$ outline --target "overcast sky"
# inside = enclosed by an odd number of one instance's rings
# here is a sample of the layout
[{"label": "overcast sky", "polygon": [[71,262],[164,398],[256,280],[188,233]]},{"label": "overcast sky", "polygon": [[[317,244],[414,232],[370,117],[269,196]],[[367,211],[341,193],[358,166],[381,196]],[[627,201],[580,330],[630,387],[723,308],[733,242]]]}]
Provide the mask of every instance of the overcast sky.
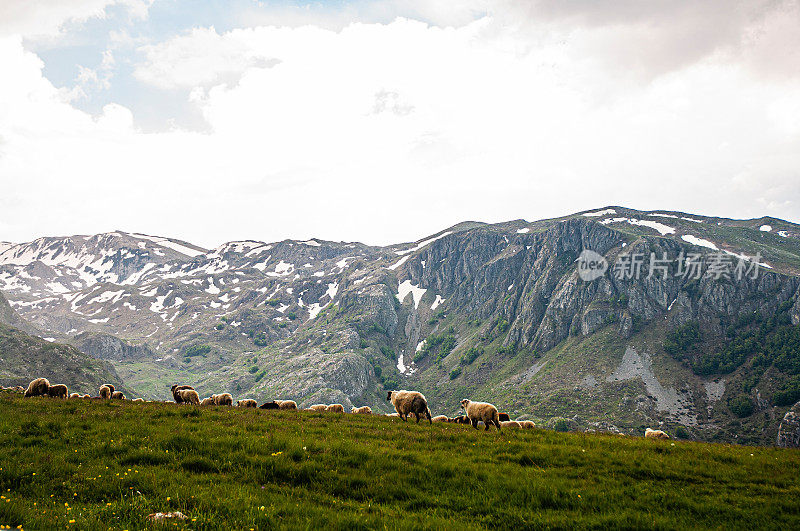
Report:
[{"label": "overcast sky", "polygon": [[377,1],[1,0],[0,19],[0,241],[26,241],[44,235],[90,234],[118,229],[180,238],[208,247],[238,239],[272,240],[314,237],[379,244],[415,240],[460,221],[534,220],[612,204],[733,217],[773,216],[800,222],[800,2],[772,0],[666,1],[381,0]]}]

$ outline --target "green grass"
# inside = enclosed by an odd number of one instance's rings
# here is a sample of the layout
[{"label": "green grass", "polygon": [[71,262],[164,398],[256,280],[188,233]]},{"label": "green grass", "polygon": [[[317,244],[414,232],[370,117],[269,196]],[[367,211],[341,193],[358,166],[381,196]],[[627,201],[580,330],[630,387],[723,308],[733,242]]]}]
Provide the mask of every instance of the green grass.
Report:
[{"label": "green grass", "polygon": [[384,417],[191,407],[168,404],[25,399],[3,392],[0,403],[0,524],[35,529],[134,529],[147,527],[145,516],[153,512],[178,510],[191,517],[177,528],[196,529],[337,528],[526,528],[530,527],[653,528],[798,528],[800,524],[800,451],[651,440],[607,435],[558,433],[542,430],[484,432],[456,424],[415,425]]}]

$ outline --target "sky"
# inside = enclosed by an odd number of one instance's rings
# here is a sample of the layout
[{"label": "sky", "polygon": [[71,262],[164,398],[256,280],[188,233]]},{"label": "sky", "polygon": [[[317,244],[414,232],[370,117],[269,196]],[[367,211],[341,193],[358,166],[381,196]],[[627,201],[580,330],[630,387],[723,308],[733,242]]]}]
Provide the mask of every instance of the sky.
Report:
[{"label": "sky", "polygon": [[772,216],[800,223],[800,2],[775,0],[608,0],[378,0],[374,1],[136,0],[2,0],[0,14],[0,241],[23,242],[42,236],[89,234],[118,230],[174,237],[210,248],[232,240],[322,239],[383,244],[417,240],[462,221],[536,220],[609,205],[741,218]]}]

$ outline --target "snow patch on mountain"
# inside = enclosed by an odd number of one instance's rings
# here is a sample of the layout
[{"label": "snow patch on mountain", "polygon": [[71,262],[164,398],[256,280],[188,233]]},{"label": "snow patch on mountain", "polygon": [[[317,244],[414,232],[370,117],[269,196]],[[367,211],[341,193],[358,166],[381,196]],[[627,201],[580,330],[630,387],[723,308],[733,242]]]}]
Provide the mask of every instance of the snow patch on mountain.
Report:
[{"label": "snow patch on mountain", "polygon": [[329,297],[332,301],[335,297],[338,291],[339,286],[338,282],[333,282],[335,283],[329,283],[325,295],[329,296]]},{"label": "snow patch on mountain", "polygon": [[422,241],[418,243],[415,247],[401,251],[395,251],[395,254],[399,255],[403,255],[411,253],[419,250],[439,239],[443,238],[453,233],[452,231],[447,231],[441,234]]},{"label": "snow patch on mountain", "polygon": [[267,272],[266,274],[269,276],[285,276],[291,273],[295,268],[294,264],[288,263],[281,260],[275,267],[273,272]]},{"label": "snow patch on mountain", "polygon": [[310,319],[314,319],[324,307],[326,305],[322,305],[319,303],[314,303],[308,306],[309,318]]},{"label": "snow patch on mountain", "polygon": [[249,255],[250,252],[255,249],[259,249],[267,244],[262,242],[246,240],[244,241],[236,241],[228,242],[215,249],[206,255],[209,258],[220,258],[224,255],[229,253],[238,254],[244,254]]},{"label": "snow patch on mountain", "polygon": [[209,287],[204,290],[205,292],[210,294],[215,295],[220,293],[220,288],[215,285],[213,277],[208,277]]},{"label": "snow patch on mountain", "polygon": [[408,260],[409,256],[407,255],[401,258],[395,263],[387,268],[387,269],[391,270],[395,270],[398,268]]},{"label": "snow patch on mountain", "polygon": [[606,209],[604,210],[596,211],[592,212],[588,212],[583,214],[584,217],[597,217],[609,214],[616,214],[616,210],[614,209]]},{"label": "snow patch on mountain", "polygon": [[159,245],[173,250],[192,258],[207,253],[207,250],[190,247],[184,242],[177,241],[162,237],[152,236],[138,233],[134,233],[131,235],[139,238],[148,240]]},{"label": "snow patch on mountain", "polygon": [[100,303],[105,303],[110,301],[114,303],[118,302],[125,292],[125,290],[114,291],[105,291],[99,295],[89,300],[87,304]]},{"label": "snow patch on mountain", "polygon": [[661,235],[674,234],[675,232],[675,228],[669,226],[652,220],[641,220],[637,218],[618,217],[616,218],[610,218],[599,221],[600,223],[605,225],[613,223],[627,222],[632,225],[648,227],[658,231]]},{"label": "snow patch on mountain", "polygon": [[627,222],[633,225],[642,226],[646,227],[651,228],[657,231],[662,235],[673,234],[675,233],[675,229],[671,227],[658,222],[647,220],[640,220],[635,218],[631,218]]},{"label": "snow patch on mountain", "polygon": [[714,250],[719,250],[718,246],[712,242],[692,235],[681,235],[682,240],[694,245],[708,248]]},{"label": "snow patch on mountain", "polygon": [[410,292],[412,296],[415,308],[418,308],[420,302],[427,289],[425,288],[421,288],[412,284],[410,280],[406,280],[398,285],[398,289],[397,298],[402,302]]}]

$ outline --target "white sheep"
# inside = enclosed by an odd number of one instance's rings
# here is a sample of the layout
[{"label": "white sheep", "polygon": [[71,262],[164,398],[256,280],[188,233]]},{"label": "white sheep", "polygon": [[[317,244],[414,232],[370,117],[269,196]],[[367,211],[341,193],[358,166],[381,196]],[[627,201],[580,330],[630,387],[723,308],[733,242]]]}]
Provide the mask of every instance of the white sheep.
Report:
[{"label": "white sheep", "polygon": [[507,421],[501,421],[500,424],[503,428],[522,428],[521,423],[517,421],[511,420]]},{"label": "white sheep", "polygon": [[[181,398],[180,391],[185,390],[193,390],[194,388],[188,385],[181,385],[175,384],[171,386],[171,391],[175,402],[181,404]],[[113,387],[112,390],[113,393]]]},{"label": "white sheep", "polygon": [[203,398],[200,402],[199,406],[205,406],[214,405],[214,401],[212,397],[208,396],[210,397]]},{"label": "white sheep", "polygon": [[30,382],[28,387],[24,394],[24,397],[30,397],[47,395],[50,387],[49,381],[45,378],[37,378]]},{"label": "white sheep", "polygon": [[255,400],[251,399],[245,399],[241,400],[238,400],[236,405],[237,407],[250,408],[257,408],[258,406],[257,402]]},{"label": "white sheep", "polygon": [[198,393],[193,389],[183,389],[176,391],[177,395],[180,400],[181,401],[177,403],[183,403],[190,404],[199,405],[200,401]]},{"label": "white sheep", "polygon": [[105,399],[111,399],[113,393],[115,389],[113,385],[109,384],[103,384],[99,389],[99,394],[100,398]]},{"label": "white sheep", "polygon": [[351,413],[356,414],[372,414],[372,409],[368,406],[365,406],[361,407],[352,407],[351,409]]},{"label": "white sheep", "polygon": [[519,423],[523,429],[532,429],[536,427],[534,422],[529,420],[522,420],[524,421],[519,421]]},{"label": "white sheep", "polygon": [[645,438],[664,439],[668,439],[670,438],[668,434],[661,430],[653,430],[649,428],[646,428],[645,433]]},{"label": "white sheep", "polygon": [[279,409],[286,410],[297,410],[298,408],[296,402],[292,400],[275,400],[279,407]]},{"label": "white sheep", "polygon": [[431,419],[432,423],[435,422],[446,422],[444,423],[450,422],[450,418],[445,415],[440,415],[436,416]]},{"label": "white sheep", "polygon": [[327,405],[325,404],[316,404],[309,406],[306,410],[318,412],[322,412],[326,411]]},{"label": "white sheep", "polygon": [[220,405],[233,406],[233,399],[231,393],[222,393],[218,394],[211,395],[215,405]]},{"label": "white sheep", "polygon": [[490,403],[480,402],[474,402],[467,399],[461,400],[461,406],[465,411],[473,427],[477,429],[479,420],[483,422],[485,426],[487,432],[492,424],[499,430],[501,430],[498,411],[496,407]]},{"label": "white sheep", "polygon": [[67,399],[69,395],[68,389],[66,385],[62,384],[56,384],[50,386],[47,390],[48,396],[55,398]]},{"label": "white sheep", "polygon": [[344,409],[343,405],[339,404],[331,404],[326,407],[325,411],[327,412],[344,413]]},{"label": "white sheep", "polygon": [[414,414],[418,424],[421,417],[426,417],[432,424],[432,416],[428,407],[426,398],[420,392],[401,390],[399,391],[388,391],[387,396],[387,400],[391,401],[396,411],[404,422],[407,418],[410,414]]}]

